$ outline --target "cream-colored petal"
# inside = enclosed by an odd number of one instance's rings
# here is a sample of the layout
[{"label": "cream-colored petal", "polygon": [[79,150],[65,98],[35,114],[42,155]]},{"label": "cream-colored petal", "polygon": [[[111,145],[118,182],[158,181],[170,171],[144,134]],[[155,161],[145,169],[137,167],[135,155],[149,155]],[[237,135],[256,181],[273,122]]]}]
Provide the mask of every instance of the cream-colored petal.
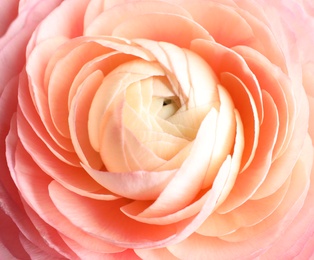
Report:
[{"label": "cream-colored petal", "polygon": [[[216,127],[217,111],[212,109],[202,123],[197,136],[192,147],[190,156],[185,161],[174,177],[154,203],[139,215],[143,217],[152,217],[163,216],[177,211],[188,205],[194,198],[199,191],[208,166],[212,152],[214,141]],[[193,185],[190,185],[192,181]]]},{"label": "cream-colored petal", "polygon": [[158,64],[144,61],[145,60],[134,60],[129,63],[125,63],[117,68],[109,74],[105,78],[102,84],[97,91],[91,105],[89,116],[88,124],[89,134],[90,141],[94,149],[97,151],[100,149],[99,144],[103,129],[106,125],[106,121],[108,116],[105,115],[109,107],[116,97],[118,95],[124,92],[130,84],[155,75],[161,76],[165,74]]},{"label": "cream-colored petal", "polygon": [[217,134],[215,142],[215,145],[210,164],[208,168],[206,176],[203,183],[203,188],[209,187],[212,184],[215,177],[224,160],[226,159],[227,155],[231,155],[233,148],[235,144],[236,128],[236,120],[234,110],[234,106],[230,96],[226,90],[222,86],[218,86],[220,101],[219,113],[217,127]]}]

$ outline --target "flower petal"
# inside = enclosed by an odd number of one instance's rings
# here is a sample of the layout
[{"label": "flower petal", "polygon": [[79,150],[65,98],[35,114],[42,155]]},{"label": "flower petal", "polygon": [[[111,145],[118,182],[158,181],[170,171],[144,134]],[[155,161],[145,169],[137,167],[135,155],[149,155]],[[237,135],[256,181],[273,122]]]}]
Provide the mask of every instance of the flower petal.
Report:
[{"label": "flower petal", "polygon": [[[179,6],[166,2],[144,1],[142,2],[125,3],[122,5],[117,5],[111,8],[106,8],[103,12],[99,12],[99,15],[92,20],[89,18],[91,11],[90,6],[85,17],[85,21],[91,21],[85,23],[85,30],[84,35],[90,36],[103,35],[111,35],[117,26],[131,18],[137,16],[145,14],[159,13],[172,14],[179,15],[185,17],[190,18],[189,13]],[[97,5],[95,0],[93,4]],[[104,23],[107,26],[103,26]]]},{"label": "flower petal", "polygon": [[275,104],[271,97],[267,92],[263,91],[263,103],[265,116],[260,129],[259,143],[263,145],[258,145],[256,152],[255,157],[250,166],[238,176],[234,186],[230,193],[228,197],[224,202],[217,210],[218,213],[225,213],[230,211],[234,209],[242,204],[252,196],[256,190],[256,188],[260,186],[266,177],[272,161],[272,151],[275,144],[278,130],[279,126],[278,117],[278,113]]}]

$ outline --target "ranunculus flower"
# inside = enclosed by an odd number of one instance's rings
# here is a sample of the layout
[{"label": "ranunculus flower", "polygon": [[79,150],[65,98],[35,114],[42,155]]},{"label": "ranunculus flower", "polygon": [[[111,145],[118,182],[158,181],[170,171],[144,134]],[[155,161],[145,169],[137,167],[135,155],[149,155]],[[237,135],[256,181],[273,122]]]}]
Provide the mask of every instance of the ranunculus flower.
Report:
[{"label": "ranunculus flower", "polygon": [[0,136],[1,142],[0,173],[0,259],[263,259],[309,259],[314,253],[314,173],[313,168],[314,112],[314,44],[313,5],[310,0],[269,1],[265,0],[170,0],[166,1],[102,0],[14,0],[1,2],[0,29]]}]

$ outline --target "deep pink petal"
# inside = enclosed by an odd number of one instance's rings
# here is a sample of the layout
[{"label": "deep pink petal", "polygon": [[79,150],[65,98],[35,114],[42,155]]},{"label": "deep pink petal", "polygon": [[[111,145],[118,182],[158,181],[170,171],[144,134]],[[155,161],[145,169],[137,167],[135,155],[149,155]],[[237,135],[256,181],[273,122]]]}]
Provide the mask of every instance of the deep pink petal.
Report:
[{"label": "deep pink petal", "polygon": [[18,14],[18,8],[19,0],[13,0],[11,1],[4,1],[2,4],[0,11],[0,38],[6,32],[10,25],[16,17]]},{"label": "deep pink petal", "polygon": [[12,258],[13,258],[13,254],[16,258],[23,259],[29,259],[29,257],[22,246],[19,242],[19,238],[20,232],[18,228],[9,216],[5,214],[5,213],[2,208],[0,211],[0,240],[3,248],[2,249],[0,245],[0,255],[1,257],[5,257],[5,251],[6,249],[8,255],[12,254]]},{"label": "deep pink petal", "polygon": [[34,30],[41,20],[46,17],[49,13],[61,3],[61,0],[49,0],[44,2],[42,1],[37,1],[32,5],[27,8],[23,9],[22,13],[20,13],[18,19],[14,22],[5,36],[1,38],[0,43],[0,69],[1,73],[0,78],[0,96],[2,93],[4,87],[12,77],[16,76],[22,69],[25,64],[25,56],[26,46],[29,39]]}]

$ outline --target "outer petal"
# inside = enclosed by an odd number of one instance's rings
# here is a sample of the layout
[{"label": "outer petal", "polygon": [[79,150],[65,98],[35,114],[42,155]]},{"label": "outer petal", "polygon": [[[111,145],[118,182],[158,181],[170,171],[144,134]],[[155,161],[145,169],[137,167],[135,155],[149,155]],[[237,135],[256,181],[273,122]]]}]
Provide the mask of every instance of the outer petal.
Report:
[{"label": "outer petal", "polygon": [[[60,254],[70,256],[64,251],[60,250],[56,247],[52,250],[50,242],[50,238],[45,238],[41,236],[27,215],[23,204],[23,200],[21,197],[18,204],[13,202],[6,194],[2,194],[0,198],[1,198],[4,211],[8,213],[20,231],[22,235],[26,237],[28,241],[35,244],[41,251],[49,253],[55,256],[60,256]],[[8,166],[10,170],[10,173],[16,185],[17,179],[15,173],[15,162],[19,162],[19,160],[16,160],[15,157],[16,148],[18,140],[17,139],[17,131],[15,117],[13,117],[11,128],[10,132],[7,139],[7,146],[9,147],[7,155]],[[20,242],[23,244],[23,241]]]},{"label": "outer petal", "polygon": [[[311,141],[309,137],[307,137],[304,145],[300,160],[305,166],[305,171],[310,172],[310,187],[306,199],[302,208],[298,215],[294,220],[289,227],[270,249],[262,256],[266,258],[276,258],[280,257],[287,258],[291,258],[295,257],[298,259],[311,259],[307,257],[314,256],[314,248],[309,245],[313,245],[314,225],[314,208],[313,204],[314,188],[313,182],[314,178],[314,170],[313,166],[314,158],[313,147]],[[298,254],[308,256],[303,258],[303,257]]]},{"label": "outer petal", "polygon": [[[106,10],[100,14],[91,21],[90,16],[96,16],[91,12],[95,12],[94,7],[92,11],[91,5],[90,3],[87,12],[85,16],[85,30],[84,35],[111,35],[117,26],[130,18],[148,13],[150,14],[155,13],[160,13],[180,15],[181,16],[190,18],[189,13],[181,7],[170,3],[165,2],[149,1],[137,1],[139,2],[127,3],[121,5],[117,5],[112,8],[106,8]],[[91,2],[93,7],[97,5],[99,9],[103,9],[105,7],[95,1],[95,0]],[[104,23],[107,26],[103,26]]]},{"label": "outer petal", "polygon": [[310,115],[309,122],[309,133],[313,142],[314,142],[314,87],[313,89],[314,82],[314,78],[313,74],[314,68],[314,59],[312,63],[308,63],[303,66],[303,82],[309,103],[309,110]]},{"label": "outer petal", "polygon": [[18,8],[19,0],[13,0],[11,1],[4,1],[2,4],[0,11],[0,37],[6,32],[10,25],[17,15],[18,13]]},{"label": "outer petal", "polygon": [[1,257],[3,257],[7,259],[13,259],[13,254],[16,258],[23,259],[28,259],[29,257],[20,243],[18,238],[20,234],[19,230],[13,221],[9,216],[5,214],[3,210],[0,210],[0,239],[2,246],[0,246]]},{"label": "outer petal", "polygon": [[20,72],[25,63],[25,54],[26,46],[31,35],[36,27],[42,19],[46,17],[49,13],[61,3],[61,0],[49,0],[44,2],[42,1],[38,1],[32,5],[24,9],[19,15],[18,19],[14,21],[8,32],[5,35],[0,41],[0,72],[1,70],[0,79],[0,95],[1,95],[5,86],[11,78]]}]

